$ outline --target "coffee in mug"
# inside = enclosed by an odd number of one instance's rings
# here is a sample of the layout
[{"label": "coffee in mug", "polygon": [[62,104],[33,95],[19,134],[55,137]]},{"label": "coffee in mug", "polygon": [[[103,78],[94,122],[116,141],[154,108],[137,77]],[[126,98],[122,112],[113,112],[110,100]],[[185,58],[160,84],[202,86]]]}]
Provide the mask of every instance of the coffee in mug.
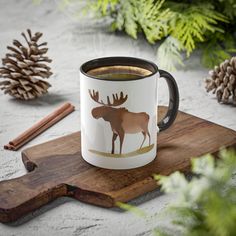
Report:
[{"label": "coffee in mug", "polygon": [[143,68],[136,67],[132,66],[109,66],[105,67],[101,67],[93,69],[92,69],[86,73],[97,78],[103,79],[114,80],[127,80],[136,79],[140,78],[144,76],[150,75],[152,72]]}]

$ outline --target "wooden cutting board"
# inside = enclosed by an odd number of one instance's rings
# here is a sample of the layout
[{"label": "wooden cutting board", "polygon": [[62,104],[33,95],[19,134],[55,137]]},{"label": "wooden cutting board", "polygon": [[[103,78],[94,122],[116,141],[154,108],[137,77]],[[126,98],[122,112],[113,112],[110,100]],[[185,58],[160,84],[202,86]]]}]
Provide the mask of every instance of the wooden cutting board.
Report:
[{"label": "wooden cutting board", "polygon": [[[109,170],[95,167],[87,163],[82,159],[80,151],[80,131],[42,144],[28,148],[22,152],[22,159],[29,173],[24,176],[18,178],[0,182],[0,222],[7,222],[13,221],[33,210],[34,210],[60,196],[69,196],[81,201],[105,207],[111,207],[115,206],[117,201],[126,202],[158,187],[152,176],[153,173],[168,175],[177,170],[186,172],[190,170],[190,159],[208,153],[216,153],[220,147],[227,147],[231,146],[236,148],[236,132],[231,130],[185,113],[179,112],[176,120],[173,126],[169,129],[158,135],[158,151],[157,158],[151,163],[143,167],[130,170]],[[166,107],[162,107],[158,110],[162,115],[166,111]]]}]

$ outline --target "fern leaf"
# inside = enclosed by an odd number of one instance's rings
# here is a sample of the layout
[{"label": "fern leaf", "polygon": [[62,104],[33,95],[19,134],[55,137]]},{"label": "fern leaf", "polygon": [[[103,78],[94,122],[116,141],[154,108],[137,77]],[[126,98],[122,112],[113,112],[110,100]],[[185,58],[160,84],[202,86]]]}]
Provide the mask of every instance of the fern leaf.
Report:
[{"label": "fern leaf", "polygon": [[135,9],[134,4],[135,4],[135,0],[121,0],[119,4],[119,9],[111,26],[111,28],[113,31],[118,30],[120,31],[125,30],[126,33],[130,36],[135,39],[137,39],[138,25],[136,21]]},{"label": "fern leaf", "polygon": [[192,159],[191,161],[192,165],[192,169],[193,173],[197,174],[201,174],[207,176],[211,176],[214,172],[215,163],[214,158],[212,155],[208,154],[199,159],[197,158]]},{"label": "fern leaf", "polygon": [[217,33],[213,35],[212,35],[210,39],[203,45],[202,46],[202,55],[201,60],[203,65],[209,68],[213,68],[214,66],[219,64],[223,61],[230,58],[231,57],[231,53],[234,53],[236,48],[236,44],[234,36],[227,34],[223,34]]},{"label": "fern leaf", "polygon": [[174,14],[168,8],[166,9],[162,9],[164,1],[164,0],[155,1],[153,0],[142,0],[138,1],[135,1],[136,16],[139,26],[144,33],[148,41],[148,42],[153,44],[158,40],[159,40],[164,37],[169,33],[169,22],[173,16]]},{"label": "fern leaf", "polygon": [[148,42],[154,44],[158,40],[168,35],[169,31],[169,22],[175,14],[168,9],[162,7],[165,0],[157,0],[159,1],[151,0],[142,0],[138,1],[134,0],[120,0],[119,9],[112,25],[112,30],[125,30],[127,34],[136,39],[138,31],[142,31],[145,35]]},{"label": "fern leaf", "polygon": [[134,4],[135,1],[131,0],[125,1],[127,0],[123,0],[122,3],[123,14],[124,20],[124,27],[127,34],[128,34],[135,39],[137,39],[137,34],[138,24],[137,26]]},{"label": "fern leaf", "polygon": [[206,211],[205,216],[205,220],[207,225],[211,232],[215,235],[233,235],[234,232],[235,234],[236,225],[235,227],[236,217],[236,205],[233,205],[231,201],[225,197],[226,193],[224,193],[224,198],[219,194],[215,191],[209,191],[207,197],[207,203],[204,207]]},{"label": "fern leaf", "polygon": [[213,47],[206,47],[203,51],[201,60],[203,65],[204,65],[209,68],[213,68],[214,66],[219,64],[223,61],[230,58],[232,56],[224,50],[220,45],[216,45]]},{"label": "fern leaf", "polygon": [[177,192],[181,189],[182,190],[186,188],[188,184],[188,183],[183,174],[177,171],[169,176],[168,177],[159,175],[154,175],[154,177],[162,187],[161,188],[167,193],[173,193]]},{"label": "fern leaf", "polygon": [[188,57],[192,51],[196,48],[196,43],[205,41],[205,36],[208,31],[212,32],[219,31],[223,32],[224,31],[217,26],[218,21],[227,22],[227,18],[222,15],[214,10],[210,4],[204,4],[202,3],[198,5],[190,5],[183,10],[185,11],[181,11],[177,6],[176,9],[176,17],[173,19],[171,35],[179,40],[185,48]]},{"label": "fern leaf", "polygon": [[181,53],[181,50],[183,50],[183,48],[180,42],[176,39],[171,36],[170,36],[166,38],[159,47],[157,51],[157,59],[158,65],[162,68],[173,71],[174,70],[177,68],[175,67],[179,65],[184,67],[183,60]]},{"label": "fern leaf", "polygon": [[101,12],[103,16],[107,16],[105,15],[110,14],[115,10],[115,6],[119,3],[119,0],[98,0],[97,3],[97,10]]}]

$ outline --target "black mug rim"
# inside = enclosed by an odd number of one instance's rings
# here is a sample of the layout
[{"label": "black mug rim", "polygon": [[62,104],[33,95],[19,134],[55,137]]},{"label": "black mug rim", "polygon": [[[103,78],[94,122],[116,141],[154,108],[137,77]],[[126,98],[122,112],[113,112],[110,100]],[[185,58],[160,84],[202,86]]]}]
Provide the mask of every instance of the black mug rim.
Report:
[{"label": "black mug rim", "polygon": [[[132,57],[118,56],[115,56],[111,57],[103,57],[90,60],[82,64],[80,68],[80,72],[86,76],[95,79],[99,80],[112,81],[133,81],[143,79],[150,77],[154,75],[159,71],[157,65],[151,61],[144,59]],[[141,68],[146,69],[152,72],[151,74],[138,77],[134,79],[114,79],[114,78],[110,80],[110,79],[99,78],[95,76],[89,75],[87,73],[89,70],[101,67],[110,66],[116,66],[114,65],[127,66],[133,66]]]}]

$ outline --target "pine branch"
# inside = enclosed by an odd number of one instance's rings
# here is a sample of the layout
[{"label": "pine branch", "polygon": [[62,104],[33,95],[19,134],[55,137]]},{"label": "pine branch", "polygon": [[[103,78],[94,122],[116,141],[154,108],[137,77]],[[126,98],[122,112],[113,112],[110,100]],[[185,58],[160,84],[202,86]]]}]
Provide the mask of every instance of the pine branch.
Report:
[{"label": "pine branch", "polygon": [[143,0],[139,1],[135,1],[136,3],[136,16],[139,27],[141,28],[145,35],[148,41],[148,42],[153,44],[158,40],[159,40],[168,35],[169,31],[169,23],[171,19],[174,15],[168,8],[166,9],[163,8],[163,4],[165,0],[158,1],[150,0]]},{"label": "pine branch", "polygon": [[214,4],[217,11],[221,12],[226,16],[233,21],[235,21],[236,15],[236,1],[234,0],[214,0],[214,1],[212,0],[212,3],[216,3]]},{"label": "pine branch", "polygon": [[168,36],[162,43],[158,48],[157,53],[157,57],[158,65],[162,68],[169,70],[175,70],[177,65],[181,66],[184,66],[182,57],[181,52],[183,49],[183,47],[179,41],[171,36]]},{"label": "pine branch", "polygon": [[[236,151],[233,149],[224,150],[226,149],[220,151],[219,160],[209,154],[202,157],[194,158],[192,160],[192,171],[194,176],[189,182],[182,173],[176,172],[168,176],[153,175],[160,185],[161,183],[161,188],[166,193],[174,193],[175,195],[176,201],[167,207],[167,209],[161,214],[168,226],[162,225],[158,220],[158,225],[154,230],[154,235],[159,236],[168,236],[173,235],[180,236],[200,236],[204,235],[213,236],[231,236],[235,235],[236,225],[235,227],[236,217],[236,186],[232,184],[232,175],[236,173]],[[128,204],[118,203],[117,206],[134,213],[140,217],[146,216],[135,207]]]},{"label": "pine branch", "polygon": [[[115,31],[124,31],[132,38],[137,39],[139,34],[142,33],[150,44],[154,44],[159,41],[163,41],[157,52],[157,56],[161,66],[169,69],[173,69],[178,65],[183,65],[181,53],[185,52],[188,57],[195,49],[203,46],[202,62],[209,67],[222,61],[235,52],[235,46],[231,47],[227,46],[223,40],[213,39],[217,32],[223,34],[228,33],[233,36],[235,42],[236,0],[210,0],[206,1],[200,0],[189,1],[185,0],[172,1],[168,0],[87,0],[84,8],[77,10],[80,14],[86,12],[87,16],[89,12],[96,13],[89,16],[106,17],[112,19],[111,29]],[[67,0],[59,0],[58,7],[65,10],[69,5],[74,9],[74,3],[77,1]],[[33,0],[37,2],[42,0]]]},{"label": "pine branch", "polygon": [[145,35],[148,42],[154,44],[158,40],[168,35],[169,31],[169,22],[173,16],[173,13],[168,9],[163,9],[164,0],[160,0],[156,1],[152,0],[142,0],[138,1],[134,0],[121,0],[119,9],[117,14],[112,25],[112,30],[125,30],[127,34],[136,39],[138,31],[142,31]]},{"label": "pine branch", "polygon": [[137,37],[138,23],[137,25],[135,11],[134,3],[135,5],[135,0],[122,0],[121,3],[122,3],[120,13],[121,13],[120,17],[123,17],[123,27],[121,24],[119,28],[121,29],[124,27],[125,30],[127,34],[136,39]]},{"label": "pine branch", "polygon": [[[236,219],[236,186],[232,184],[231,178],[236,171],[236,152],[233,150],[222,150],[220,153],[220,157],[215,166],[215,160],[213,156],[209,155],[199,158],[192,159],[192,171],[199,176],[199,178],[195,177],[188,183],[181,174],[175,173],[167,177],[165,176],[154,176],[162,186],[162,189],[166,192],[173,192],[177,197],[178,201],[170,206],[169,210],[172,214],[167,216],[172,219],[173,233],[176,225],[182,227],[182,236],[194,235],[198,236],[202,235],[217,236],[227,236],[234,235],[236,227],[235,225]],[[162,232],[161,228],[159,231]]]},{"label": "pine branch", "polygon": [[227,22],[227,18],[220,13],[216,12],[211,4],[204,4],[202,3],[198,5],[189,5],[183,10],[180,4],[171,5],[175,11],[176,9],[176,17],[172,20],[171,24],[172,26],[170,34],[174,37],[178,39],[182,44],[186,50],[188,57],[192,51],[196,48],[196,43],[205,41],[205,36],[209,31],[213,33],[217,31],[223,32],[223,29],[217,27],[217,22]]},{"label": "pine branch", "polygon": [[202,49],[202,54],[201,61],[204,66],[210,68],[214,68],[214,66],[219,64],[223,61],[230,58],[232,53],[236,53],[236,44],[235,39],[232,35],[228,34],[223,34],[217,33],[209,37],[210,39],[205,43],[201,45],[200,45]]}]

